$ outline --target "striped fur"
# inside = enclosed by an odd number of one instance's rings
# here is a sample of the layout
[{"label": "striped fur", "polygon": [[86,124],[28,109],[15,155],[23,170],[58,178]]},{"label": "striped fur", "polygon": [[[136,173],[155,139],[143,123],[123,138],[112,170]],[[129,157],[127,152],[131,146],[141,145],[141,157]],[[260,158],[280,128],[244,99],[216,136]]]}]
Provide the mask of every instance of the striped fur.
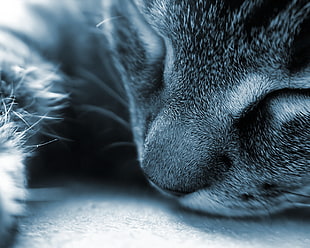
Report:
[{"label": "striped fur", "polygon": [[[124,130],[131,129],[138,152],[138,158],[142,169],[152,184],[189,208],[215,214],[231,216],[249,216],[264,215],[300,205],[309,207],[310,141],[309,19],[310,5],[306,0],[269,1],[265,0],[223,0],[182,0],[173,1],[161,0],[96,0],[90,1],[12,0],[0,3],[0,179],[0,243],[4,242],[14,224],[16,216],[22,213],[22,203],[25,198],[25,161],[40,145],[39,141],[42,133],[48,133],[53,122],[64,118],[61,113],[63,108],[70,108],[74,113],[98,112],[118,123]],[[91,103],[95,106],[85,105],[86,99],[99,99],[104,98]],[[87,126],[87,121],[78,116],[77,120]],[[126,118],[128,110],[130,114],[130,126]],[[111,137],[106,134],[102,139]]]}]

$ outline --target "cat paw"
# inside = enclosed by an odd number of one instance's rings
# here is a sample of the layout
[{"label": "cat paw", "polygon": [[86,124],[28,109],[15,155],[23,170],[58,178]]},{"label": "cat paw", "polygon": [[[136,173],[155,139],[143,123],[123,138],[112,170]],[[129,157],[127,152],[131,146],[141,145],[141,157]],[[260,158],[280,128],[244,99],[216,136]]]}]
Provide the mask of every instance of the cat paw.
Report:
[{"label": "cat paw", "polygon": [[16,224],[16,216],[15,216],[6,209],[4,207],[2,201],[0,201],[0,247],[7,247],[12,241],[14,236]]},{"label": "cat paw", "polygon": [[23,202],[25,198],[24,182],[23,159],[23,155],[17,151],[7,150],[3,153],[3,149],[0,153],[0,247],[5,247],[9,242],[12,238],[17,221],[17,217],[23,213]]}]

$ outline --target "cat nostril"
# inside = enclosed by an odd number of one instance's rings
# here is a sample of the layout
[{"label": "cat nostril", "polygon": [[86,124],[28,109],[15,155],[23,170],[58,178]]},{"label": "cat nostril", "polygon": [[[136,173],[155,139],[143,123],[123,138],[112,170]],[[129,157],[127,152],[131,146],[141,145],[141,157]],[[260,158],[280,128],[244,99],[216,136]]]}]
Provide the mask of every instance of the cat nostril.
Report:
[{"label": "cat nostril", "polygon": [[220,180],[223,175],[224,177],[224,173],[228,171],[232,166],[233,168],[233,162],[231,158],[224,154],[223,155],[219,155],[216,159],[214,163],[214,166],[210,169],[209,173],[210,175],[214,175],[214,179],[219,180]]},{"label": "cat nostril", "polygon": [[263,190],[269,191],[270,190],[274,190],[276,187],[276,185],[271,183],[264,183],[262,186]]},{"label": "cat nostril", "polygon": [[222,165],[223,165],[224,168],[223,168],[225,171],[232,167],[233,165],[233,163],[231,159],[226,155],[221,155],[220,157],[219,155],[218,162],[219,163]]},{"label": "cat nostril", "polygon": [[249,201],[255,199],[255,198],[252,194],[244,193],[245,194],[241,194],[241,199],[244,201]]}]

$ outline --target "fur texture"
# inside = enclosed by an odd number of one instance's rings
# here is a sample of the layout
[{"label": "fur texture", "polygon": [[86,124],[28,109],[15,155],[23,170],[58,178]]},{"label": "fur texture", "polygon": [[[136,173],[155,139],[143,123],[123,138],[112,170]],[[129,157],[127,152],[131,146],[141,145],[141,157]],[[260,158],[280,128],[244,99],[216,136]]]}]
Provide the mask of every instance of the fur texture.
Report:
[{"label": "fur texture", "polygon": [[309,202],[309,111],[310,107],[309,90],[309,38],[308,33],[310,4],[306,1],[284,1],[280,3],[269,1],[143,1],[135,0],[138,11],[129,1],[124,8],[118,0],[109,5],[108,15],[123,17],[108,23],[105,27],[110,38],[111,49],[114,53],[115,62],[122,74],[129,100],[132,124],[142,169],[153,184],[170,194],[179,196],[180,202],[190,208],[221,215],[242,216],[266,214]]},{"label": "fur texture", "polygon": [[[15,216],[22,213],[22,203],[25,198],[25,159],[33,154],[34,149],[59,138],[50,129],[51,123],[65,117],[59,112],[65,107],[76,113],[98,112],[117,123],[124,130],[131,129],[138,152],[138,157],[143,171],[153,185],[189,208],[215,214],[230,216],[249,216],[263,215],[298,206],[309,206],[310,184],[310,116],[309,21],[310,3],[302,0],[271,1],[263,0],[210,1],[122,0],[67,1],[36,0],[12,1],[0,4],[0,69],[1,73],[0,158],[0,235],[2,241],[14,224]],[[40,143],[40,136],[49,133],[50,140]],[[110,136],[106,133],[101,139],[108,140]],[[91,97],[93,106],[85,104]],[[130,115],[130,124],[126,120],[128,110]],[[84,120],[76,115],[77,122]],[[75,132],[77,140],[81,132]]]}]

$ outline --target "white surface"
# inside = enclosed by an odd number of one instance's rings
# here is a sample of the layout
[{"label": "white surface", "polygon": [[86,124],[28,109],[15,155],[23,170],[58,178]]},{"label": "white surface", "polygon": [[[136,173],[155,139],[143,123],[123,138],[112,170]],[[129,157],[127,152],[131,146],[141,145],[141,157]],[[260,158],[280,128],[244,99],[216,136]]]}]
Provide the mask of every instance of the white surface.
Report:
[{"label": "white surface", "polygon": [[[310,247],[310,217],[308,211],[302,215],[279,216],[271,218],[256,220],[236,220],[221,218],[209,217],[187,212],[179,208],[170,201],[159,197],[149,190],[138,190],[130,187],[122,188],[107,186],[89,187],[73,186],[68,188],[52,191],[42,191],[50,197],[59,199],[52,201],[31,203],[28,208],[29,215],[21,220],[20,230],[15,248],[29,247],[34,248],[70,248],[133,247],[137,248],[144,247],[210,247]],[[40,192],[35,191],[32,196],[42,199],[47,196],[40,196]]]}]

